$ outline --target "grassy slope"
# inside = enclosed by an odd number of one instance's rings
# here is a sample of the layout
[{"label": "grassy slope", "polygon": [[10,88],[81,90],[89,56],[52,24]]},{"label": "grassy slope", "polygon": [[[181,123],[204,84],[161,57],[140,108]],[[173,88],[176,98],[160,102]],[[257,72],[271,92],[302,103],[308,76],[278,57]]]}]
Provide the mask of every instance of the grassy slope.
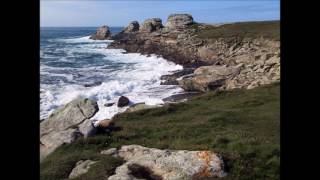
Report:
[{"label": "grassy slope", "polygon": [[280,21],[263,21],[259,22],[242,22],[222,25],[217,27],[213,26],[208,26],[204,29],[200,30],[197,24],[194,25],[194,28],[198,29],[197,33],[196,34],[199,38],[204,39],[230,38],[234,37],[247,38],[258,38],[263,37],[267,39],[280,40]]},{"label": "grassy slope", "polygon": [[196,97],[186,103],[170,105],[160,108],[119,115],[116,117],[116,125],[122,128],[120,131],[114,132],[110,135],[101,135],[86,139],[81,139],[71,144],[62,146],[41,163],[41,179],[62,179],[67,177],[75,163],[81,159],[87,159],[100,160],[88,173],[77,179],[106,179],[116,166],[120,164],[120,160],[98,154],[100,150],[123,145],[137,144],[150,147],[176,149],[197,150],[211,150],[222,154],[228,166],[229,172],[228,176],[222,179],[279,179],[280,133],[280,88],[278,84],[248,90],[238,90],[230,92],[223,92],[218,94],[210,93]]}]

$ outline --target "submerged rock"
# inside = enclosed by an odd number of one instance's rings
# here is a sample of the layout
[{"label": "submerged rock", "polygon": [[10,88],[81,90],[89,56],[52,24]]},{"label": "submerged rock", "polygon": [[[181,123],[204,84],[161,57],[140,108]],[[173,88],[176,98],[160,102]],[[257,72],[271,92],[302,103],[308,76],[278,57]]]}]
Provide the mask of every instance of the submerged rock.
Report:
[{"label": "submerged rock", "polygon": [[117,106],[119,107],[123,107],[128,105],[129,103],[129,99],[127,97],[123,96],[121,96],[118,101]]},{"label": "submerged rock", "polygon": [[96,163],[96,161],[88,160],[84,160],[86,161],[81,160],[76,163],[76,167],[74,167],[69,175],[69,178],[72,179],[77,177],[83,174],[87,173],[91,166]]},{"label": "submerged rock", "polygon": [[137,145],[129,145],[123,146],[118,150],[114,149],[102,153],[122,158],[127,162],[116,168],[115,175],[109,177],[109,180],[130,179],[161,179],[165,180],[180,179],[192,179],[216,177],[222,177],[226,175],[224,171],[224,163],[220,156],[210,151],[197,151],[175,150],[162,150],[154,148],[149,148]]},{"label": "submerged rock", "polygon": [[111,35],[110,30],[108,26],[104,25],[104,26],[98,28],[95,34],[91,35],[90,38],[90,39],[97,40],[103,40],[110,39]]}]

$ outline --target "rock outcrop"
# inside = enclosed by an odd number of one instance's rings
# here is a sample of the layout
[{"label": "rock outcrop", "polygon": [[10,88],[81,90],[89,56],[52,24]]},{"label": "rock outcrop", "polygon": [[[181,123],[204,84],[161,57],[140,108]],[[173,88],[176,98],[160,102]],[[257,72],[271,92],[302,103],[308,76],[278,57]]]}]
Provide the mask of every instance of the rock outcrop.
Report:
[{"label": "rock outcrop", "polygon": [[86,137],[94,134],[95,130],[91,123],[91,120],[89,120],[98,110],[98,106],[96,102],[88,99],[77,98],[69,103],[53,112],[47,119],[43,120],[40,124],[40,152],[41,160],[56,149],[56,148],[65,143],[70,143],[82,136]]},{"label": "rock outcrop", "polygon": [[200,91],[206,91],[215,90],[225,84],[225,81],[238,75],[240,71],[238,67],[231,66],[231,67],[212,65],[214,66],[203,66],[195,70],[193,75],[190,77],[183,78],[183,79],[179,81],[179,85],[184,89],[188,91],[193,91],[197,90]]},{"label": "rock outcrop", "polygon": [[197,151],[175,150],[162,150],[154,148],[149,148],[137,145],[126,145],[128,146],[123,146],[118,150],[114,148],[102,152],[100,153],[113,156],[122,158],[127,162],[117,168],[114,175],[110,176],[108,180],[113,180],[152,179],[172,180],[175,179],[195,179],[215,177],[216,178],[225,176],[224,165],[223,161],[220,156],[210,151]]},{"label": "rock outcrop", "polygon": [[111,35],[109,27],[104,25],[104,26],[98,28],[95,34],[91,35],[90,38],[90,39],[97,40],[103,40],[110,39],[111,37]]},{"label": "rock outcrop", "polygon": [[139,31],[139,29],[140,25],[139,25],[138,21],[133,21],[129,23],[129,24],[124,30],[125,33],[129,33]]},{"label": "rock outcrop", "polygon": [[144,21],[140,28],[141,33],[142,32],[146,32],[148,33],[156,31],[162,28],[163,28],[162,21],[160,18],[151,18],[153,19],[148,19]]},{"label": "rock outcrop", "polygon": [[166,25],[164,26],[170,29],[181,29],[185,28],[190,25],[194,24],[193,17],[191,15],[187,14],[172,14],[168,17]]},{"label": "rock outcrop", "polygon": [[72,179],[77,177],[83,174],[87,173],[91,166],[97,162],[95,161],[89,160],[82,161],[84,160],[82,160],[77,162],[75,167],[73,169],[69,175],[69,179]]}]

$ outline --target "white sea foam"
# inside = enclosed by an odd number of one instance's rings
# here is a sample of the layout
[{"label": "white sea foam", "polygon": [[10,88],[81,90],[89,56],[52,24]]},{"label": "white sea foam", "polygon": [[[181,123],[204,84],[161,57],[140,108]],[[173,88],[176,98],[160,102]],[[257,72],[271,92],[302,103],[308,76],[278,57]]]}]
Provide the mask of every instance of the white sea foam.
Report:
[{"label": "white sea foam", "polygon": [[[59,39],[57,40],[71,45],[61,50],[67,52],[65,57],[56,59],[59,62],[68,62],[70,57],[77,58],[78,53],[91,53],[103,55],[102,59],[102,65],[96,66],[91,66],[90,62],[87,67],[55,67],[41,64],[40,71],[41,76],[46,76],[58,78],[64,78],[72,83],[61,80],[54,84],[41,84],[40,95],[41,100],[40,105],[40,113],[41,119],[48,117],[55,109],[68,103],[77,97],[90,98],[97,101],[100,110],[90,119],[97,121],[112,117],[116,114],[125,110],[127,108],[118,108],[116,102],[121,95],[127,96],[130,100],[130,104],[143,102],[150,105],[164,104],[162,99],[174,94],[177,94],[183,91],[180,87],[172,85],[160,85],[160,78],[162,75],[169,74],[174,71],[182,69],[182,66],[177,65],[162,58],[152,55],[148,57],[137,53],[130,53],[124,54],[125,51],[120,49],[105,49],[110,40],[100,41],[90,40],[87,36],[85,37],[70,39]],[[101,80],[101,84],[91,87],[86,87],[82,85],[92,79]],[[118,65],[117,69],[107,68],[113,62]],[[115,102],[114,106],[108,107],[103,106],[110,102]],[[121,63],[121,67],[117,64]]]}]

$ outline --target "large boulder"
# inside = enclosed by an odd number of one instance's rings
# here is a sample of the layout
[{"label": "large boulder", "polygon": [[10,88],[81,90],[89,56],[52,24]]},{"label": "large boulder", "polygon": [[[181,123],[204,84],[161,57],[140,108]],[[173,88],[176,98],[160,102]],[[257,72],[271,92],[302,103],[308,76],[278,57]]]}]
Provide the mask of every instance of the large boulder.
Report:
[{"label": "large boulder", "polygon": [[170,29],[179,29],[184,28],[188,26],[193,24],[194,23],[193,18],[190,14],[171,14],[168,18],[165,27],[166,27]]},{"label": "large boulder", "polygon": [[97,104],[98,103],[94,101],[89,99],[77,98],[69,103],[63,107],[60,108],[55,111],[46,119],[40,123],[40,135],[42,135],[48,133],[52,131],[60,131],[65,130],[69,128],[77,126],[85,120],[91,118],[99,109]]},{"label": "large boulder", "polygon": [[179,85],[184,89],[188,91],[204,91],[202,92],[208,91],[215,90],[224,85],[226,81],[227,80],[237,75],[240,71],[239,67],[231,66],[230,67],[224,66],[218,66],[214,65],[212,66],[204,66],[197,68],[194,72],[193,76],[188,77],[183,79],[179,81]]},{"label": "large boulder", "polygon": [[77,162],[75,167],[73,169],[69,175],[69,178],[72,179],[77,177],[83,174],[87,173],[91,166],[96,163],[96,161],[88,160],[82,161],[84,160],[81,160]]},{"label": "large boulder", "polygon": [[124,30],[125,33],[129,33],[139,31],[139,27],[140,27],[139,23],[137,21],[133,21],[129,23],[129,24]]},{"label": "large boulder", "polygon": [[91,35],[90,38],[90,39],[97,40],[103,40],[110,39],[111,37],[111,35],[109,27],[104,25],[104,26],[98,28],[95,34]]},{"label": "large boulder", "polygon": [[77,98],[69,103],[53,112],[47,119],[43,120],[40,124],[40,159],[41,161],[58,147],[66,143],[70,143],[74,141],[78,138],[83,136],[86,137],[91,135],[95,133],[94,127],[92,127],[90,118],[98,111],[98,107],[97,102],[89,99]]},{"label": "large boulder", "polygon": [[45,157],[51,153],[57,148],[63,144],[71,143],[75,141],[77,138],[81,137],[81,135],[77,129],[66,129],[68,130],[58,131],[54,131],[48,134],[44,135],[40,138],[40,161],[42,161]]},{"label": "large boulder", "polygon": [[124,159],[127,162],[116,168],[115,174],[109,177],[109,180],[130,179],[142,178],[143,179],[161,179],[165,180],[178,179],[190,179],[213,178],[222,177],[226,175],[223,161],[220,156],[210,151],[197,151],[175,150],[162,150],[154,148],[149,148],[137,145],[126,145],[117,150],[113,148],[112,150],[100,152],[103,153]]},{"label": "large boulder", "polygon": [[143,32],[148,32],[148,33],[159,30],[159,29],[163,28],[162,21],[160,18],[151,18],[153,19],[148,19],[144,21],[140,28],[140,31]]}]

